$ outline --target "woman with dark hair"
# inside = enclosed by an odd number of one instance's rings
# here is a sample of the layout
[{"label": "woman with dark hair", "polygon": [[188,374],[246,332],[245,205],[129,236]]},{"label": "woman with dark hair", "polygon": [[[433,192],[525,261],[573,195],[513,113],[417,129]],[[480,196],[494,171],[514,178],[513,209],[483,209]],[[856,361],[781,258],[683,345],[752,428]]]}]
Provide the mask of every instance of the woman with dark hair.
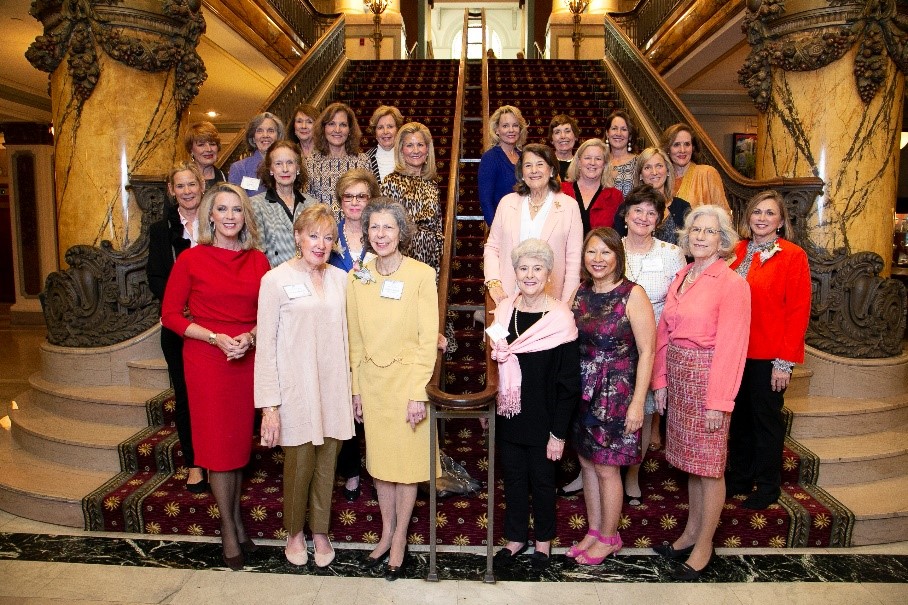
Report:
[{"label": "woman with dark hair", "polygon": [[315,124],[314,139],[314,152],[306,158],[306,168],[309,178],[308,193],[319,201],[332,207],[336,221],[340,216],[340,210],[335,201],[335,188],[339,177],[349,170],[356,168],[369,169],[368,160],[360,150],[361,133],[353,110],[346,104],[337,102],[329,105],[321,114]]},{"label": "woman with dark hair", "polygon": [[[417,493],[417,483],[429,480],[430,450],[426,403],[426,386],[432,375],[437,354],[438,299],[434,269],[403,254],[416,230],[402,205],[388,198],[380,197],[369,202],[362,219],[370,250],[377,256],[360,270],[350,273],[347,294],[347,312],[350,335],[350,364],[355,415],[365,426],[367,469],[375,481],[382,521],[381,536],[373,551],[363,562],[363,568],[373,569],[387,559],[385,579],[395,580],[403,575],[407,562],[407,534]],[[442,472],[435,459],[436,471]]]},{"label": "woman with dark hair", "polygon": [[317,108],[309,104],[303,103],[298,105],[294,109],[290,123],[292,127],[288,137],[300,147],[301,156],[304,158],[308,157],[313,152],[314,144],[314,125],[319,116],[319,112]]},{"label": "woman with dark hair", "polygon": [[[660,205],[662,216],[657,225],[654,236],[664,242],[673,244],[677,243],[677,231],[684,223],[684,218],[692,207],[685,200],[672,196],[673,179],[670,161],[664,151],[658,148],[652,147],[646,149],[638,155],[636,168],[634,176],[634,188],[645,185],[652,188],[661,195],[663,201]],[[625,216],[626,206],[619,210],[615,228],[622,235],[627,235]]]},{"label": "woman with dark hair", "polygon": [[742,217],[740,231],[744,238],[737,246],[731,268],[746,279],[750,287],[752,306],[749,341],[741,386],[736,397],[729,434],[729,466],[725,474],[729,493],[747,495],[742,507],[759,511],[776,502],[781,493],[782,454],[785,434],[785,424],[782,414],[784,396],[794,365],[804,360],[804,340],[811,310],[811,277],[806,253],[789,239],[792,235],[792,227],[786,206],[779,192],[768,190],[757,194],[748,202]]},{"label": "woman with dark hair", "polygon": [[254,117],[247,126],[245,133],[245,139],[248,151],[253,154],[230,165],[228,181],[243,188],[250,197],[264,192],[265,188],[261,183],[258,173],[258,169],[264,159],[264,155],[273,143],[284,138],[285,132],[284,125],[277,116],[268,112],[264,112]]},{"label": "woman with dark hair", "polygon": [[191,159],[199,168],[203,177],[206,189],[218,182],[223,182],[227,180],[223,172],[215,166],[221,146],[220,134],[211,122],[203,121],[194,123],[188,127],[184,135],[184,148]]},{"label": "woman with dark hair", "polygon": [[579,333],[581,392],[579,409],[572,427],[572,442],[581,463],[589,533],[566,553],[582,565],[597,565],[623,547],[617,530],[622,507],[621,466],[638,464],[642,459],[641,434],[644,418],[644,406],[654,359],[656,326],[651,304],[643,289],[625,276],[624,248],[618,234],[612,228],[600,228],[590,232],[584,241],[583,280],[572,306]]},{"label": "woman with dark hair", "polygon": [[345,309],[347,273],[326,263],[337,235],[337,229],[330,208],[317,204],[302,212],[294,222],[293,231],[297,249],[295,257],[268,272],[262,279],[259,296],[257,328],[258,341],[255,368],[255,406],[262,409],[261,444],[266,447],[281,446],[284,454],[283,475],[283,525],[288,534],[285,556],[293,565],[306,565],[308,552],[303,530],[307,521],[312,532],[314,559],[317,567],[325,567],[333,561],[335,553],[328,536],[335,468],[341,445],[354,434],[354,418],[348,366],[348,333]]},{"label": "woman with dark hair", "polygon": [[632,187],[636,158],[633,151],[638,132],[626,111],[618,110],[609,115],[606,120],[606,125],[603,138],[609,143],[609,171],[612,183],[626,196]]},{"label": "woman with dark hair", "polygon": [[269,269],[268,259],[258,250],[259,236],[248,198],[239,186],[220,182],[206,193],[199,208],[200,226],[196,246],[179,254],[169,278],[162,306],[162,325],[184,337],[183,353],[196,464],[208,469],[211,489],[218,507],[224,563],[234,571],[243,568],[245,555],[258,549],[245,531],[240,508],[242,470],[250,459],[255,411],[253,392],[254,355],[258,294],[261,278]]},{"label": "woman with dark hair", "polygon": [[700,205],[691,211],[679,236],[679,247],[694,259],[675,279],[669,289],[657,330],[657,347],[652,382],[657,409],[661,413],[667,411],[666,461],[688,475],[689,508],[687,522],[681,535],[673,542],[655,546],[656,553],[672,560],[687,559],[672,573],[675,580],[695,580],[710,564],[714,556],[713,539],[725,502],[725,472],[729,421],[741,380],[747,347],[751,310],[750,291],[745,280],[728,267],[725,259],[733,256],[738,237],[725,210],[716,205]]},{"label": "woman with dark hair", "polygon": [[[149,247],[147,269],[149,288],[158,301],[163,301],[166,286],[175,261],[181,253],[196,245],[199,232],[199,208],[205,188],[205,182],[196,162],[185,162],[173,166],[166,180],[168,192],[177,204],[165,207],[165,218],[151,225],[149,232]],[[187,472],[186,489],[193,493],[205,493],[209,488],[203,469],[195,464],[189,406],[183,360],[183,341],[182,336],[167,328],[161,327],[161,344],[174,394],[174,419]]]},{"label": "woman with dark hair", "polygon": [[662,135],[661,147],[670,159],[673,170],[673,196],[686,201],[693,207],[703,204],[712,204],[720,206],[730,213],[730,210],[721,178],[717,170],[711,166],[696,163],[700,155],[700,144],[691,127],[683,123],[677,123],[667,128]]},{"label": "woman with dark hair", "polygon": [[529,144],[521,151],[516,173],[520,180],[514,192],[504,197],[498,207],[484,249],[484,269],[485,285],[496,304],[514,295],[516,291],[516,278],[510,258],[511,252],[520,242],[532,238],[545,240],[553,250],[553,264],[546,292],[556,299],[564,300],[568,299],[579,284],[583,235],[583,227],[577,202],[560,191],[560,183],[557,174],[557,160],[551,147],[539,144]]},{"label": "woman with dark hair", "polygon": [[553,117],[549,125],[549,139],[554,150],[559,164],[559,175],[562,181],[566,180],[569,167],[574,157],[574,148],[580,135],[579,125],[574,117],[564,114],[559,114]]},{"label": "woman with dark hair", "polygon": [[301,192],[306,188],[308,176],[305,168],[302,164],[298,146],[290,140],[283,140],[275,143],[269,148],[259,169],[258,176],[265,187],[266,191],[250,199],[260,232],[263,249],[273,268],[295,256],[296,248],[293,232],[293,223],[302,210],[318,201]]},{"label": "woman with dark hair", "polygon": [[404,123],[404,119],[400,111],[394,106],[383,105],[377,108],[370,119],[370,126],[375,136],[377,145],[366,152],[370,168],[377,179],[381,182],[387,176],[395,171],[396,161],[395,141],[398,130]]},{"label": "woman with dark hair", "polygon": [[577,328],[568,305],[549,295],[546,286],[554,264],[554,255],[550,246],[540,239],[530,238],[517,245],[509,254],[516,281],[516,293],[500,302],[491,332],[497,331],[497,337],[491,335],[492,358],[499,363],[499,386],[495,437],[499,456],[506,504],[503,535],[508,543],[494,555],[496,566],[508,567],[528,546],[530,499],[532,493],[533,525],[536,542],[531,564],[534,569],[543,570],[549,565],[551,541],[555,536],[555,464],[562,456],[571,416],[580,393],[580,369],[577,344]]},{"label": "woman with dark hair", "polygon": [[615,215],[623,200],[621,191],[612,186],[610,170],[606,170],[609,155],[607,146],[601,139],[590,139],[581,144],[567,171],[568,181],[561,183],[561,191],[577,200],[585,234],[598,227],[612,227],[615,221]]},{"label": "woman with dark hair", "polygon": [[489,127],[490,146],[481,157],[477,176],[479,201],[486,223],[491,226],[499,203],[507,195],[513,192],[519,176],[519,169],[515,170],[519,159],[520,151],[527,139],[527,123],[518,108],[508,105],[498,107],[490,117]]}]

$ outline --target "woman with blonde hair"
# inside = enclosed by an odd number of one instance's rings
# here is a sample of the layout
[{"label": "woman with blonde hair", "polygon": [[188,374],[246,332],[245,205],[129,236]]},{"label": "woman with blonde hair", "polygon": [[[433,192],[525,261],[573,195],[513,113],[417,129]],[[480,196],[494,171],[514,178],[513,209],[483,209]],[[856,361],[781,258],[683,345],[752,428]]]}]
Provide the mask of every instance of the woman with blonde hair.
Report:
[{"label": "woman with blonde hair", "polygon": [[519,109],[508,104],[500,107],[492,114],[488,125],[491,144],[487,151],[481,156],[478,172],[478,193],[483,214],[487,224],[491,226],[498,205],[502,198],[513,191],[517,181],[517,164],[521,149],[526,142],[528,126]]},{"label": "woman with blonde hair", "polygon": [[375,136],[377,145],[366,152],[370,168],[377,179],[381,181],[395,170],[396,162],[395,144],[397,132],[404,123],[404,119],[399,109],[393,106],[382,105],[376,109],[370,119],[369,124]]},{"label": "woman with blonde hair", "polygon": [[215,166],[221,147],[221,142],[218,130],[211,122],[201,121],[190,125],[184,133],[184,147],[191,160],[199,167],[206,187],[210,187],[217,182],[223,182],[227,180],[224,172]]},{"label": "woman with blonde hair", "polygon": [[561,191],[577,200],[585,233],[589,233],[593,229],[601,227],[612,227],[615,221],[615,215],[624,198],[620,190],[612,186],[611,172],[606,169],[609,162],[608,145],[600,139],[589,139],[581,144],[567,171],[567,180],[561,183]]}]

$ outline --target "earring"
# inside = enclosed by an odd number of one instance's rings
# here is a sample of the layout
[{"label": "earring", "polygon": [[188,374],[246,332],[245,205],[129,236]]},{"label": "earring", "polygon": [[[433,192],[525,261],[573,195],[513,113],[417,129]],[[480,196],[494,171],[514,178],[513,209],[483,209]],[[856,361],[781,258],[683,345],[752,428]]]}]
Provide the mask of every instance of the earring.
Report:
[{"label": "earring", "polygon": [[781,235],[783,230],[781,226],[775,230],[775,231],[777,235]]},{"label": "earring", "polygon": [[302,257],[301,246],[298,244],[297,243],[296,250],[296,258],[298,258],[298,259]]},{"label": "earring", "polygon": [[268,173],[272,176],[274,176],[274,173],[272,172]]},{"label": "earring", "polygon": [[300,171],[298,170],[296,174],[299,175],[300,175]]}]

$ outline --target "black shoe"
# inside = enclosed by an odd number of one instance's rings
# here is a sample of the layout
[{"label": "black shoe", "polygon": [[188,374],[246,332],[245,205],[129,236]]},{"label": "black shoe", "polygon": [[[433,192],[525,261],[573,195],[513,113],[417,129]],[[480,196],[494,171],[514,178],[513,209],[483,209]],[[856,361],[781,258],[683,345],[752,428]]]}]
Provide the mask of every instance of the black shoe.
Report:
[{"label": "black shoe", "polygon": [[535,571],[540,572],[544,571],[549,567],[550,559],[550,555],[535,550],[534,552],[530,557],[531,568]]},{"label": "black shoe", "polygon": [[642,504],[641,500],[642,496],[632,496],[624,492],[624,502],[628,505],[634,507],[638,507]]},{"label": "black shoe", "polygon": [[694,548],[694,545],[681,549],[676,550],[671,543],[654,546],[653,549],[656,553],[669,560],[673,560],[685,558],[691,554]]},{"label": "black shoe", "polygon": [[503,548],[498,551],[493,558],[494,565],[502,568],[506,568],[511,566],[519,555],[523,554],[528,548],[528,543],[524,543],[524,545],[517,551],[513,553],[506,547]]},{"label": "black shoe", "polygon": [[234,556],[227,556],[226,554],[222,554],[223,561],[227,567],[234,571],[239,571],[243,569],[245,562],[245,558],[241,550],[240,553]]},{"label": "black shoe", "polygon": [[778,495],[773,496],[771,495],[762,494],[759,492],[755,492],[750,495],[741,503],[741,507],[752,510],[762,510],[775,503],[778,499]]},{"label": "black shoe", "polygon": [[352,490],[344,487],[342,491],[345,498],[348,502],[353,502],[359,499],[361,493],[361,489],[359,485]]},{"label": "black shoe", "polygon": [[408,562],[409,556],[408,549],[405,547],[404,555],[401,563],[399,566],[387,565],[384,578],[389,581],[394,581],[403,576]]},{"label": "black shoe", "polygon": [[255,544],[251,538],[247,538],[247,540],[239,544],[242,551],[245,555],[256,553],[259,549],[258,545]]},{"label": "black shoe", "polygon": [[671,575],[673,580],[680,581],[691,581],[699,579],[704,572],[708,569],[713,560],[716,551],[712,551],[706,564],[701,569],[697,570],[686,563],[681,563],[679,567],[673,571]]},{"label": "black shoe", "polygon": [[361,563],[360,567],[364,570],[372,570],[380,565],[389,558],[390,550],[390,546],[388,550],[376,558],[371,556],[367,556]]},{"label": "black shoe", "polygon": [[210,491],[210,485],[208,481],[204,480],[196,483],[190,484],[189,483],[185,484],[186,489],[190,492],[196,494],[201,494],[206,493]]}]

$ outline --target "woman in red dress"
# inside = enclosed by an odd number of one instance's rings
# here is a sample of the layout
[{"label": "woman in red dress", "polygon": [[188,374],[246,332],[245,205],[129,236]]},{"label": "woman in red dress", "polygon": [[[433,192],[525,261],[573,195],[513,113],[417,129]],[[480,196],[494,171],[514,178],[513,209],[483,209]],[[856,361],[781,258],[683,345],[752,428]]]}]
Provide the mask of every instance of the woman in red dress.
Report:
[{"label": "woman in red dress", "polygon": [[242,469],[248,462],[251,451],[254,414],[253,385],[255,335],[259,285],[262,277],[270,268],[267,258],[258,250],[259,236],[248,197],[240,187],[227,183],[219,183],[205,193],[199,211],[200,223],[197,245],[178,256],[167,285],[162,306],[162,325],[184,337],[183,353],[196,464],[209,470],[209,482],[220,512],[221,533],[224,563],[233,570],[242,569],[245,554],[257,548],[246,534],[240,515],[240,496]]}]

